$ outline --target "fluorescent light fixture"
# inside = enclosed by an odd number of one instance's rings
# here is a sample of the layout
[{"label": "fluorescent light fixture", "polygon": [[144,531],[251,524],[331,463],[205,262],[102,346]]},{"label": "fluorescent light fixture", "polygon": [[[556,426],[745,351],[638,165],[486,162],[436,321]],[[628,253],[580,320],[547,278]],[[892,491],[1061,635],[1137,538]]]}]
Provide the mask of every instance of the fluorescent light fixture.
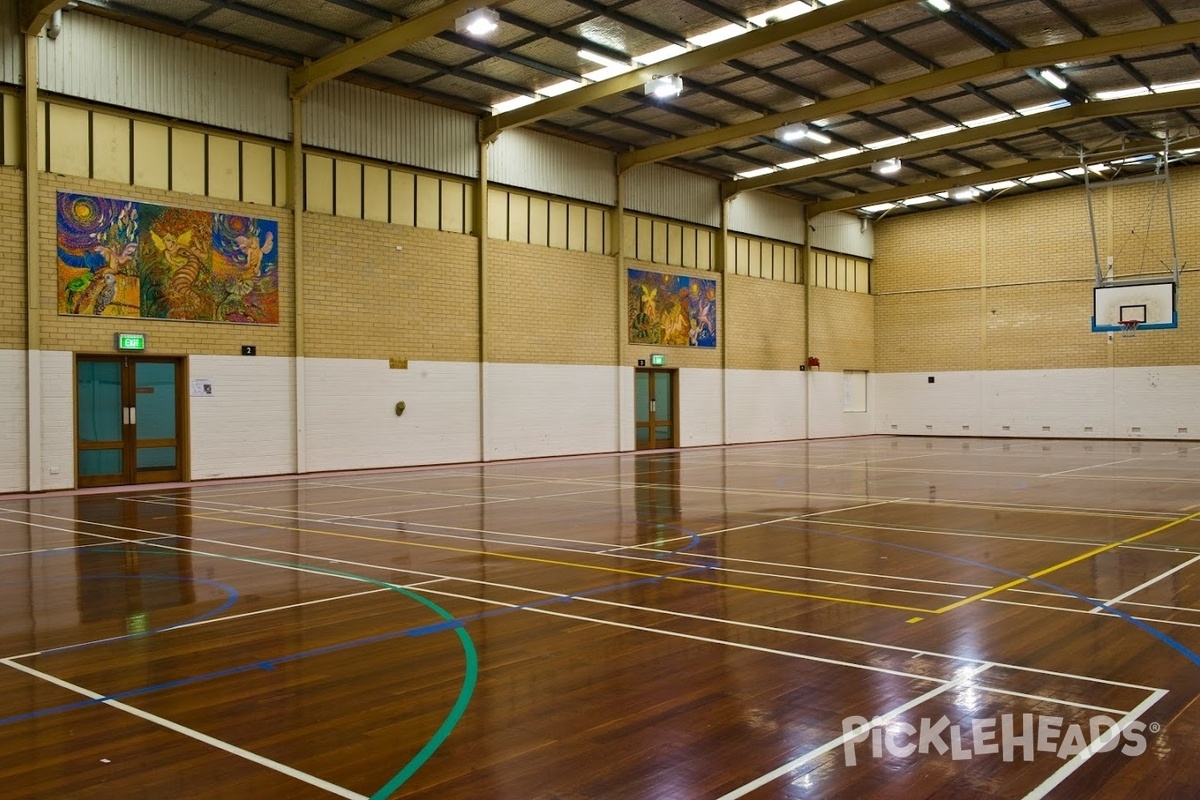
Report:
[{"label": "fluorescent light fixture", "polygon": [[829,153],[823,155],[823,159],[830,161],[861,153],[862,149],[855,147],[851,147]]},{"label": "fluorescent light fixture", "polygon": [[1005,190],[1017,186],[1018,182],[1011,180],[1006,180],[998,182],[979,186],[979,189],[984,192],[992,192]]},{"label": "fluorescent light fixture", "polygon": [[752,178],[772,173],[775,171],[775,167],[765,167],[738,173],[737,172],[737,177],[742,178]]},{"label": "fluorescent light fixture", "polygon": [[644,83],[644,90],[647,95],[651,95],[658,98],[665,98],[676,97],[681,93],[683,86],[681,77],[677,75],[669,75],[665,76],[656,76],[651,81]]},{"label": "fluorescent light fixture", "polygon": [[806,134],[807,138],[822,144],[831,144],[831,139],[828,135],[810,128]]},{"label": "fluorescent light fixture", "polygon": [[921,140],[940,136],[960,130],[960,127],[955,125],[948,125],[941,127],[932,129],[925,131],[912,133],[912,136],[916,139]]},{"label": "fluorescent light fixture", "polygon": [[1102,100],[1121,99],[1130,97],[1143,96],[1151,94],[1151,90],[1143,87],[1133,87],[1135,88],[1097,92],[1094,96],[1097,100]]},{"label": "fluorescent light fixture", "polygon": [[910,206],[925,204],[939,201],[942,199],[934,195],[926,195],[906,199],[902,204]]},{"label": "fluorescent light fixture", "polygon": [[581,49],[576,53],[580,58],[608,67],[622,67],[628,69],[628,65],[595,52],[585,49]]},{"label": "fluorescent light fixture", "polygon": [[1022,182],[1029,184],[1035,184],[1057,180],[1066,179],[1062,172],[1050,172],[1037,174],[1024,178]]},{"label": "fluorescent light fixture", "polygon": [[566,80],[559,83],[539,89],[537,93],[544,97],[553,97],[581,87],[583,84],[577,81],[571,80]]},{"label": "fluorescent light fixture", "polygon": [[704,47],[742,35],[747,29],[739,25],[734,24],[730,24],[723,27],[707,33],[701,34],[688,38],[688,42],[698,47]]},{"label": "fluorescent light fixture", "polygon": [[949,192],[949,196],[952,200],[963,201],[970,200],[979,194],[978,190],[972,186],[967,186],[963,187],[956,187]]},{"label": "fluorescent light fixture", "polygon": [[1191,80],[1161,84],[1152,84],[1152,90],[1156,93],[1167,93],[1200,87],[1200,80]]},{"label": "fluorescent light fixture", "polygon": [[492,110],[493,114],[499,114],[535,103],[540,98],[521,95],[510,100],[500,102],[493,105]]},{"label": "fluorescent light fixture", "polygon": [[809,130],[807,125],[802,123],[797,123],[779,127],[776,131],[776,138],[785,142],[789,142],[796,141],[805,137]]},{"label": "fluorescent light fixture", "polygon": [[996,114],[963,122],[968,129],[1011,119],[1015,116],[1004,111]]},{"label": "fluorescent light fixture", "polygon": [[1053,86],[1061,90],[1067,89],[1069,85],[1067,81],[1058,73],[1051,69],[1048,68],[1040,70],[1039,74],[1044,80]]},{"label": "fluorescent light fixture", "polygon": [[[777,166],[781,169],[791,169],[809,165],[817,162],[819,159],[812,157],[805,157],[797,160],[781,163]],[[1181,153],[1186,151],[1180,151]]]},{"label": "fluorescent light fixture", "polygon": [[647,66],[687,52],[690,49],[676,44],[670,44],[657,50],[634,57],[635,62],[642,65]]},{"label": "fluorescent light fixture", "polygon": [[872,165],[872,171],[881,175],[889,175],[899,172],[902,166],[900,158],[891,158],[877,161]]},{"label": "fluorescent light fixture", "polygon": [[881,204],[871,205],[862,207],[861,210],[868,213],[878,213],[895,207],[897,205],[893,203],[883,203]]},{"label": "fluorescent light fixture", "polygon": [[1018,109],[1017,110],[1018,115],[1023,116],[1028,116],[1069,106],[1071,101],[1061,98],[1044,104]]},{"label": "fluorescent light fixture", "polygon": [[455,30],[459,33],[467,33],[473,36],[484,36],[491,33],[497,29],[500,19],[499,14],[496,10],[484,7],[476,9],[456,19]]},{"label": "fluorescent light fixture", "polygon": [[945,13],[952,10],[952,6],[949,0],[928,0],[928,5],[938,11]]},{"label": "fluorescent light fixture", "polygon": [[905,143],[910,140],[906,137],[895,137],[889,139],[865,144],[864,147],[869,150],[874,150],[899,145]]}]

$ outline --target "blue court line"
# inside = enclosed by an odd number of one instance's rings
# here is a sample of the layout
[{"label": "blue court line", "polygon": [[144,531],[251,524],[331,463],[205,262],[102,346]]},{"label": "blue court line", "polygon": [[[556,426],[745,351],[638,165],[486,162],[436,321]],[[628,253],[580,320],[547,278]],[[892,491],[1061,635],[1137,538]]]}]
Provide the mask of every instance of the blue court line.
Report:
[{"label": "blue court line", "polygon": [[987,563],[909,545],[866,538],[830,531],[824,531],[805,526],[779,525],[787,529],[828,536],[859,542],[890,547],[942,558],[965,564],[990,570],[1005,575],[1021,579],[1039,585],[1066,596],[1078,599],[1089,605],[1106,611],[1149,634],[1178,652],[1195,665],[1200,667],[1200,656],[1177,640],[1160,630],[1122,611],[1062,586],[1043,580],[1027,576],[1015,571]]}]

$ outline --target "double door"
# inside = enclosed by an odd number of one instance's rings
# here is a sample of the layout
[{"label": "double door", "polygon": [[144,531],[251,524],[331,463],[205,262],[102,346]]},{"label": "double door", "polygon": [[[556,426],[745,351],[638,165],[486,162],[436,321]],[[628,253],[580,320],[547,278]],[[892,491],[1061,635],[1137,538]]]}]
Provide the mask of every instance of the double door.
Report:
[{"label": "double door", "polygon": [[676,370],[667,369],[636,369],[635,374],[635,445],[637,450],[668,448],[677,446],[675,421],[677,414]]},{"label": "double door", "polygon": [[76,362],[76,442],[78,487],[85,487],[175,481],[183,478],[183,437],[180,422],[183,418],[182,365],[179,359],[123,356],[78,356]]}]

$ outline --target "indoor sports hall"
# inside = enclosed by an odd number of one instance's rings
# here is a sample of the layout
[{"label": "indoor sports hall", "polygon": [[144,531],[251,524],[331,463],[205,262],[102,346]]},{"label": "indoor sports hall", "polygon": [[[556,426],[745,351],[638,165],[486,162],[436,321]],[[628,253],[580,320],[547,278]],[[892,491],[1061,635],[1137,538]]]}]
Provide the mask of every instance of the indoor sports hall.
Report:
[{"label": "indoor sports hall", "polygon": [[0,797],[640,800],[1196,797],[1200,686],[1200,227],[1200,9],[1178,0],[354,0],[10,0],[0,18],[0,308]]}]

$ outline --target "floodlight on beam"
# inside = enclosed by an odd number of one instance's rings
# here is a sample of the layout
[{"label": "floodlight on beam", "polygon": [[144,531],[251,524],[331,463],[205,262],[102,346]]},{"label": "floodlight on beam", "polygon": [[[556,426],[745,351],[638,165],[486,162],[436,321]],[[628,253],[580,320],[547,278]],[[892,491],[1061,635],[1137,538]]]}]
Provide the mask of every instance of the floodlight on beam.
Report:
[{"label": "floodlight on beam", "polygon": [[877,161],[872,165],[872,171],[881,175],[889,175],[898,172],[902,166],[900,158],[890,158]]},{"label": "floodlight on beam", "polygon": [[954,187],[949,192],[950,199],[958,201],[965,201],[970,200],[977,196],[979,192],[975,187],[971,186]]},{"label": "floodlight on beam", "polygon": [[951,11],[952,6],[949,0],[927,0],[929,6],[940,12],[945,13]]},{"label": "floodlight on beam", "polygon": [[495,31],[499,24],[500,19],[499,14],[496,10],[487,7],[474,10],[456,19],[455,24],[456,33],[465,33],[475,36],[485,36]]},{"label": "floodlight on beam", "polygon": [[683,87],[682,78],[677,75],[668,75],[666,76],[655,76],[652,80],[644,83],[644,93],[659,98],[668,98],[678,96],[681,92]]},{"label": "floodlight on beam", "polygon": [[802,123],[796,123],[788,125],[782,126],[776,130],[776,138],[784,142],[792,142],[797,141],[803,138],[808,138],[823,144],[830,144],[831,140],[829,136]]}]

